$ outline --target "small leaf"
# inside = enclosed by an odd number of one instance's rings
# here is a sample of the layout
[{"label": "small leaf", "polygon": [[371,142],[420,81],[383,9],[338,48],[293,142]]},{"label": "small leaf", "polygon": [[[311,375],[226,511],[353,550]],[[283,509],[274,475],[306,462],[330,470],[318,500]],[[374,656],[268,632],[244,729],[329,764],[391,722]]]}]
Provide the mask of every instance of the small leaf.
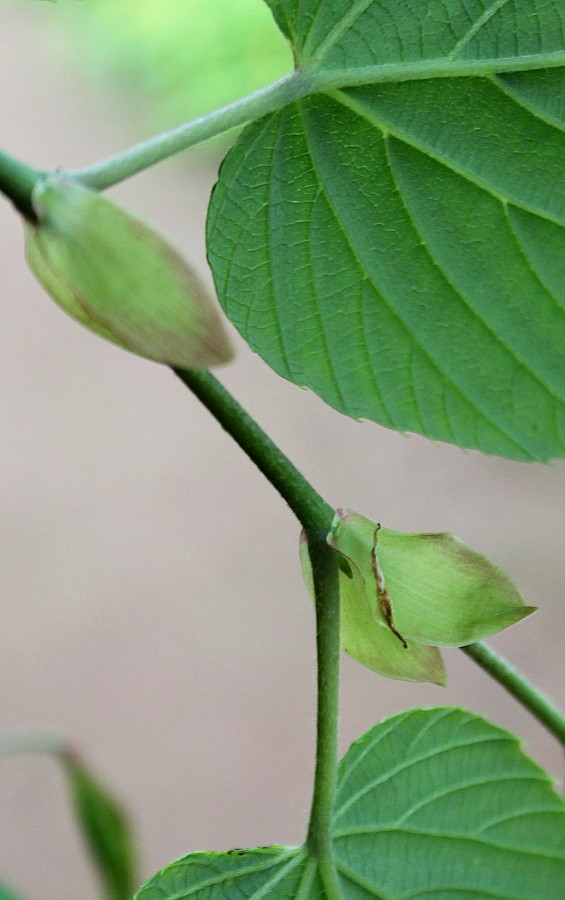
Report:
[{"label": "small leaf", "polygon": [[533,612],[535,607],[526,606],[521,595],[511,580],[495,565],[450,534],[409,534],[378,526],[374,521],[350,510],[338,510],[327,543],[347,558],[350,565],[359,571],[358,587],[364,594],[375,620],[385,627],[393,627],[402,638],[436,646],[461,646],[497,633]]},{"label": "small leaf", "polygon": [[26,223],[26,253],[29,265],[40,282],[63,309],[88,328],[139,355],[164,363],[189,368],[198,368],[225,363],[231,359],[232,352],[217,310],[196,275],[180,255],[151,228],[103,196],[62,175],[50,175],[38,182],[33,191],[33,202],[37,223]]},{"label": "small leaf", "polygon": [[66,768],[75,812],[90,852],[104,886],[108,900],[130,900],[134,887],[134,854],[129,825],[125,815],[113,797],[84,768],[73,755],[68,754],[63,758]]},{"label": "small leaf", "polygon": [[[450,708],[413,710],[384,721],[355,742],[340,764],[333,828],[334,858],[342,900],[410,900],[562,900],[565,880],[565,805],[554,791],[547,775],[521,751],[517,740],[507,732],[466,711]],[[325,870],[305,847],[235,850],[228,853],[192,853],[167,866],[140,889],[134,900],[253,900],[335,900],[336,892],[325,885]]]},{"label": "small leaf", "polygon": [[[114,798],[85,768],[75,752],[60,737],[44,733],[20,731],[0,734],[0,756],[36,753],[52,756],[62,765],[68,782],[76,817],[85,837],[87,846],[100,875],[107,900],[130,900],[134,884],[134,855],[133,842],[127,818]],[[4,893],[0,885],[0,900],[19,900],[8,893]]]},{"label": "small leaf", "polygon": [[[341,623],[340,628],[342,650],[358,662],[385,677],[412,682],[430,682],[442,685],[446,684],[446,673],[440,653],[436,648],[408,641],[405,646],[392,631],[375,617],[375,611],[367,596],[360,571],[357,566],[352,565],[347,573],[340,569],[339,578]],[[300,557],[303,575],[310,594],[314,600],[312,570],[305,538],[302,534],[300,545]]]}]

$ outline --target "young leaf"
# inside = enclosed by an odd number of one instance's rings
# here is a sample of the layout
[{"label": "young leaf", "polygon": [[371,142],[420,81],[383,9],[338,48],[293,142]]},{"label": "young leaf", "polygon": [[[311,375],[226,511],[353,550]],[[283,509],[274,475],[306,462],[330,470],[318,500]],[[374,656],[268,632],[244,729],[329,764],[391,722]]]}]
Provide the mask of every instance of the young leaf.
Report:
[{"label": "young leaf", "polygon": [[[340,569],[339,576],[340,602],[340,632],[342,649],[357,662],[386,677],[412,682],[430,682],[442,685],[446,684],[446,673],[442,658],[436,647],[416,643],[409,640],[402,642],[394,633],[375,617],[374,596],[368,597],[360,570],[354,564],[346,569]],[[315,599],[311,565],[306,540],[302,534],[300,545],[300,558],[304,579],[312,599]]]},{"label": "young leaf", "polygon": [[[470,713],[451,708],[411,711],[382,722],[353,744],[340,765],[334,823],[334,854],[342,900],[374,897],[388,900],[473,898],[517,900],[561,900],[565,873],[565,804],[554,792],[548,776],[522,753],[515,737]],[[335,893],[326,887],[323,867],[303,848],[264,848],[217,853],[192,853],[159,871],[137,894],[135,900],[218,900],[225,897],[254,898],[268,897],[272,900],[335,900]]]},{"label": "young leaf", "polygon": [[[87,770],[77,756],[62,739],[54,735],[31,732],[4,733],[0,738],[0,756],[33,753],[47,754],[56,758],[63,767],[66,775],[77,820],[82,830],[89,850],[100,875],[107,900],[130,900],[134,885],[134,845],[128,821],[116,800]],[[4,895],[0,884],[0,900],[19,900],[6,891]]]},{"label": "young leaf", "polygon": [[77,819],[81,827],[89,850],[98,870],[108,900],[130,900],[134,887],[134,854],[129,825],[126,817],[114,798],[89,773],[73,755],[67,754],[64,758],[74,807]]},{"label": "young leaf", "polygon": [[495,634],[535,611],[535,607],[527,606],[513,582],[496,566],[449,533],[431,534],[410,534],[379,526],[370,519],[350,510],[338,510],[327,542],[348,560],[349,564],[360,576],[356,583],[376,621],[389,628],[393,625],[400,636],[421,643],[439,646],[462,646]]},{"label": "young leaf", "polygon": [[221,305],[248,342],[281,376],[314,390],[329,404],[352,417],[367,417],[388,427],[519,460],[542,460],[565,456],[565,106],[565,12],[563,4],[538,0],[433,0],[429,3],[400,3],[396,0],[272,0],[270,5],[304,69],[317,71],[326,92],[302,99],[248,127],[229,154],[212,198],[208,223],[209,256]]},{"label": "young leaf", "polygon": [[26,224],[26,252],[29,265],[42,285],[69,314],[95,332],[139,355],[161,362],[188,368],[206,367],[230,361],[232,351],[215,307],[196,275],[178,253],[151,228],[103,196],[64,176],[49,175],[34,187],[33,202],[38,222]]},{"label": "young leaf", "polygon": [[[385,677],[408,681],[430,681],[442,685],[446,683],[446,674],[438,646],[462,646],[499,632],[533,612],[536,608],[527,606],[514,584],[500,569],[450,534],[409,534],[382,527],[370,519],[350,510],[338,510],[328,537],[328,544],[338,552],[340,559],[339,577],[342,649],[357,661]],[[302,534],[300,545],[301,567],[310,595],[314,596],[312,572],[305,538]]]}]

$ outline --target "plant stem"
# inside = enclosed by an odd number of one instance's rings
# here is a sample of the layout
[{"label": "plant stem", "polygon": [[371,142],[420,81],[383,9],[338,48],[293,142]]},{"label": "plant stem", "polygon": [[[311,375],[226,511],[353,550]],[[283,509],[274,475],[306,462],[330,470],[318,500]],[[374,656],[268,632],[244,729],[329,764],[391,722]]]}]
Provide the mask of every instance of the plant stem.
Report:
[{"label": "plant stem", "polygon": [[531,684],[512,666],[489,646],[482,642],[477,642],[460,648],[460,649],[497,681],[513,696],[565,747],[565,716],[537,689]]},{"label": "plant stem", "polygon": [[313,798],[307,838],[307,845],[312,856],[318,860],[320,873],[330,900],[339,900],[341,895],[333,862],[331,827],[337,779],[337,746],[339,683],[340,628],[339,585],[336,554],[325,541],[333,519],[333,511],[290,461],[220,383],[208,372],[180,369],[172,370],[195,394],[264,474],[290,506],[306,530],[314,583],[315,597],[318,672],[317,681],[317,724],[316,763]]},{"label": "plant stem", "polygon": [[339,685],[340,623],[340,605],[338,571],[336,555],[324,539],[308,537],[308,547],[312,568],[315,598],[317,637],[317,724],[316,761],[313,796],[306,843],[310,854],[318,861],[320,874],[329,898],[340,898],[341,894],[333,860],[332,823],[337,781],[337,752]]},{"label": "plant stem", "polygon": [[289,505],[309,535],[325,538],[331,527],[334,511],[315,490],[293,464],[220,383],[208,372],[200,370],[172,369],[175,373],[195,394],[256,465]]},{"label": "plant stem", "polygon": [[132,147],[121,153],[82,169],[69,173],[84,184],[95,189],[102,190],[124,180],[149,167],[187,148],[266,115],[311,92],[314,86],[315,76],[307,72],[295,71],[264,88],[244,98]]},{"label": "plant stem", "polygon": [[[175,373],[196,395],[259,468],[286,501],[302,524],[311,539],[325,537],[331,526],[334,512],[290,461],[220,383],[209,372],[175,369]],[[565,716],[555,707],[532,685],[509,664],[484,643],[479,642],[460,648],[508,691],[565,746]]]},{"label": "plant stem", "polygon": [[44,173],[40,171],[30,167],[0,150],[0,191],[11,200],[20,213],[30,220],[34,220],[35,216],[31,201],[32,190],[37,180]]},{"label": "plant stem", "polygon": [[[498,59],[471,60],[446,58],[442,60],[428,60],[342,69],[317,69],[314,60],[310,60],[310,69],[298,69],[260,90],[217,110],[149,139],[90,166],[68,173],[93,189],[102,190],[120,182],[192,146],[275,111],[296,100],[314,93],[361,85],[409,81],[418,79],[489,76],[508,71],[517,71],[562,66],[565,60],[565,52],[559,52]],[[11,199],[22,214],[33,221],[33,212],[30,196],[34,183],[43,172],[30,168],[0,151],[0,189]]]}]

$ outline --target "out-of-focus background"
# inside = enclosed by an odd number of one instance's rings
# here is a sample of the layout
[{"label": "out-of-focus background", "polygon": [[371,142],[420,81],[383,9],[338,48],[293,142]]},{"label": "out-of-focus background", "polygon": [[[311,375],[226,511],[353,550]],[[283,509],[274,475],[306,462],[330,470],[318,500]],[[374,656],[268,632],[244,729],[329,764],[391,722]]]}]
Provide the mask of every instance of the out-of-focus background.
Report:
[{"label": "out-of-focus background", "polygon": [[[24,266],[21,227],[9,204],[0,202],[0,693],[0,728],[34,726],[69,736],[104,781],[117,790],[130,812],[140,843],[140,880],[189,850],[301,841],[309,802],[314,736],[313,614],[299,573],[296,523],[279,498],[209,415],[166,368],[135,358],[81,329],[48,299]],[[291,68],[288,52],[261,0],[100,0],[40,3],[35,0],[0,1],[0,142],[7,151],[41,167],[79,167],[263,85]],[[333,505],[347,505],[406,532],[450,530],[509,572],[539,613],[491,641],[558,702],[565,704],[562,649],[565,638],[565,464],[538,467],[489,458],[344,418],[313,396],[281,380],[235,336],[239,357],[218,375]],[[52,761],[38,758],[0,759],[0,874],[31,900],[95,899],[98,891],[66,803],[61,775]],[[383,717],[413,706],[461,704],[516,732],[559,782],[565,773],[562,753],[552,738],[458,651],[446,651],[450,687],[412,686],[384,679],[343,658],[341,748]],[[160,226],[208,278],[203,233],[207,200],[220,160],[217,146],[179,156],[111,192]]]}]

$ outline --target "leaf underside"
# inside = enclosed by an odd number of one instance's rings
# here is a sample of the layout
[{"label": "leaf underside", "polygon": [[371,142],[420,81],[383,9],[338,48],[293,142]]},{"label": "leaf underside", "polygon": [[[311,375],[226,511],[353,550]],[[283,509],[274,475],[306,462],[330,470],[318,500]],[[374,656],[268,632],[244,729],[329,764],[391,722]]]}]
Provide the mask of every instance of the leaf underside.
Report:
[{"label": "leaf underside", "polygon": [[[565,876],[565,808],[543,771],[522,753],[515,738],[478,717],[458,709],[412,710],[381,723],[354,744],[341,762],[334,828],[335,861],[343,900],[413,900],[418,897],[439,900],[540,900],[560,900]],[[335,900],[325,887],[323,875],[305,848],[270,848],[191,854],[167,866],[140,890],[135,900],[224,900],[230,898],[289,900]]]},{"label": "leaf underside", "polygon": [[[218,294],[227,314],[249,343],[281,376],[312,389],[338,411],[396,429],[518,460],[543,460],[565,456],[565,67],[548,68],[565,50],[565,3],[528,0],[450,0],[427,3],[367,0],[331,2],[275,0],[270,4],[282,28],[291,36],[303,67],[321,71],[366,72],[374,82],[391,66],[404,67],[395,81],[337,88],[302,99],[248,126],[227,157],[212,197],[208,222],[208,251]],[[497,59],[520,68],[525,57],[540,61],[538,70],[496,73]],[[488,71],[462,77],[457,65],[484,61]],[[437,77],[410,76],[421,62],[432,63]]]}]

